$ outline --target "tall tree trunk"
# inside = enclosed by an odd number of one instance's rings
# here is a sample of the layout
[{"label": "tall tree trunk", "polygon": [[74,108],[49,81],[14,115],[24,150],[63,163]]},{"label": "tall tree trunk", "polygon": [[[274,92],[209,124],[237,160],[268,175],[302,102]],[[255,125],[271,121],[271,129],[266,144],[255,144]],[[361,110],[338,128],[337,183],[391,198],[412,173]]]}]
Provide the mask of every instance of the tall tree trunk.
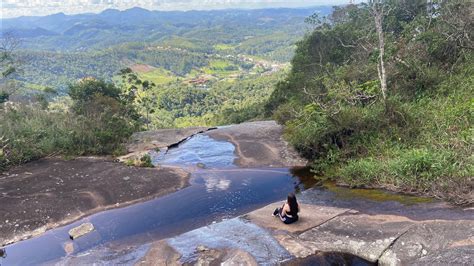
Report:
[{"label": "tall tree trunk", "polygon": [[381,88],[384,104],[386,104],[387,94],[387,81],[385,65],[384,58],[385,49],[385,44],[383,28],[383,21],[384,11],[383,4],[377,3],[373,3],[372,8],[373,12],[376,31],[378,36],[379,45],[379,55],[377,67],[379,80],[381,85]]}]

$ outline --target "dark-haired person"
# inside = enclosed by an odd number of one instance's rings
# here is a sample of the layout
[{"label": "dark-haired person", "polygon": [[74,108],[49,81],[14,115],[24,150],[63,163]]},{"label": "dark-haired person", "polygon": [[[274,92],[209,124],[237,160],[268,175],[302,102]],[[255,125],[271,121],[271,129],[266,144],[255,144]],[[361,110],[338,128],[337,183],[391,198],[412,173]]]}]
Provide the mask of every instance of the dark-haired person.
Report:
[{"label": "dark-haired person", "polygon": [[275,209],[273,215],[279,217],[283,223],[288,224],[294,223],[294,222],[298,221],[298,213],[300,209],[298,204],[294,193],[290,193],[287,198],[287,202],[280,208]]}]

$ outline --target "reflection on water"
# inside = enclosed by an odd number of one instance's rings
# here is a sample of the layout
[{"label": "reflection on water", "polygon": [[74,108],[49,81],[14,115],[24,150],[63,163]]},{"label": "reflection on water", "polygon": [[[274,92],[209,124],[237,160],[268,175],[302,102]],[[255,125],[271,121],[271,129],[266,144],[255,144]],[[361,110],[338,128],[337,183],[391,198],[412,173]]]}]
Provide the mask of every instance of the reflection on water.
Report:
[{"label": "reflection on water", "polygon": [[380,189],[372,189],[354,188],[339,186],[338,187],[334,181],[321,180],[312,173],[309,167],[292,168],[290,171],[292,175],[297,176],[300,183],[296,186],[295,190],[299,192],[316,186],[322,189],[332,192],[336,198],[343,200],[362,199],[379,202],[393,201],[408,205],[433,202],[433,199],[426,197],[420,197],[409,195],[400,194]]},{"label": "reflection on water", "polygon": [[348,200],[356,198],[361,199],[365,199],[378,202],[395,201],[406,205],[410,205],[422,203],[426,203],[433,202],[432,198],[412,196],[408,195],[399,194],[379,189],[365,189],[344,187],[338,186],[333,182],[324,182],[324,188],[332,192],[339,198],[344,200]]},{"label": "reflection on water", "polygon": [[[39,264],[64,258],[67,254],[83,256],[84,252],[107,244],[111,242],[135,241],[135,243],[144,243],[174,236],[209,224],[215,221],[232,218],[268,204],[285,198],[288,193],[295,190],[295,186],[299,186],[303,182],[297,177],[293,176],[288,169],[223,169],[218,170],[201,170],[194,174],[191,181],[191,186],[172,194],[146,202],[119,209],[110,210],[93,215],[67,226],[51,230],[38,237],[7,246],[8,257],[0,260],[0,264],[11,265]],[[71,247],[68,235],[68,230],[85,222],[91,222],[97,230],[85,236],[73,241]]]},{"label": "reflection on water", "polygon": [[297,167],[290,169],[290,171],[293,176],[299,177],[294,181],[298,181],[298,183],[295,183],[295,190],[296,192],[300,192],[313,187],[321,183],[314,175],[311,171],[311,167]]},{"label": "reflection on water", "polygon": [[232,182],[232,181],[227,178],[224,176],[219,176],[218,174],[214,173],[208,173],[202,178],[205,180],[205,184],[206,190],[209,193],[215,191],[224,191],[229,189]]}]

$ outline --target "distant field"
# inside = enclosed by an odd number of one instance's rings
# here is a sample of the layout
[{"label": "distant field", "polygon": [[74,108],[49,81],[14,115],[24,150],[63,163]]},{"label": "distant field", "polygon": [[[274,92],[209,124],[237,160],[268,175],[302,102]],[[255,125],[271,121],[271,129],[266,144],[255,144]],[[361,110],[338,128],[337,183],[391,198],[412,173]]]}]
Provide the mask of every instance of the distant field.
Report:
[{"label": "distant field", "polygon": [[217,75],[220,77],[225,77],[229,75],[235,74],[239,74],[240,70],[239,66],[235,65],[235,64],[225,60],[212,60],[207,68],[203,68],[203,71],[207,74],[213,75]]},{"label": "distant field", "polygon": [[147,73],[152,71],[156,69],[156,68],[150,65],[142,64],[135,64],[129,67],[133,70],[131,71],[133,71],[137,73]]},{"label": "distant field", "polygon": [[234,50],[234,46],[226,44],[216,44],[215,46],[214,44],[214,49],[215,49],[219,51],[227,51]]},{"label": "distant field", "polygon": [[147,80],[153,82],[158,85],[160,85],[167,84],[176,80],[176,76],[172,73],[169,71],[165,70],[161,68],[156,68],[152,70],[147,72],[142,73],[138,73],[140,78],[144,80]]}]

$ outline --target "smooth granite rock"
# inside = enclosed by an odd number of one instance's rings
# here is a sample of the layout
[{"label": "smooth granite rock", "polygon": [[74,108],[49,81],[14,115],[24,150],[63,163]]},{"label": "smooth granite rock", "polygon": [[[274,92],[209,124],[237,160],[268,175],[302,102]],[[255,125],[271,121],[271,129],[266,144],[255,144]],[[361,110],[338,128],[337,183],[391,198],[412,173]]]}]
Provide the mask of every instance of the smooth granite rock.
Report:
[{"label": "smooth granite rock", "polygon": [[71,239],[73,240],[85,235],[93,231],[94,229],[94,228],[93,224],[89,223],[84,223],[79,226],[72,229],[68,232]]},{"label": "smooth granite rock", "polygon": [[281,245],[285,247],[290,253],[296,257],[304,257],[317,252],[335,252],[348,253],[362,258],[371,262],[376,262],[384,252],[394,241],[397,238],[408,230],[413,223],[407,220],[394,218],[387,216],[376,216],[361,214],[355,215],[345,215],[339,216],[323,224],[303,233],[296,237],[288,236],[280,236],[278,239]]},{"label": "smooth granite rock", "polygon": [[298,233],[303,232],[324,223],[333,218],[350,210],[349,209],[321,206],[306,204],[300,204],[299,221],[289,225],[283,223],[278,217],[274,217],[271,215],[276,208],[281,207],[283,203],[279,203],[274,203],[245,215],[243,217],[255,224],[268,229],[287,231],[293,233]]},{"label": "smooth granite rock", "polygon": [[306,166],[307,160],[301,158],[298,154],[283,138],[283,128],[274,121],[258,121],[256,122],[249,122],[220,128],[210,131],[204,134],[218,140],[225,140],[234,144],[236,148],[235,151],[237,157],[236,164],[243,167],[285,167]]},{"label": "smooth granite rock", "polygon": [[473,265],[474,261],[474,220],[466,220],[462,221],[432,221],[420,223],[413,226],[394,243],[389,249],[384,252],[379,261],[380,265]]}]

